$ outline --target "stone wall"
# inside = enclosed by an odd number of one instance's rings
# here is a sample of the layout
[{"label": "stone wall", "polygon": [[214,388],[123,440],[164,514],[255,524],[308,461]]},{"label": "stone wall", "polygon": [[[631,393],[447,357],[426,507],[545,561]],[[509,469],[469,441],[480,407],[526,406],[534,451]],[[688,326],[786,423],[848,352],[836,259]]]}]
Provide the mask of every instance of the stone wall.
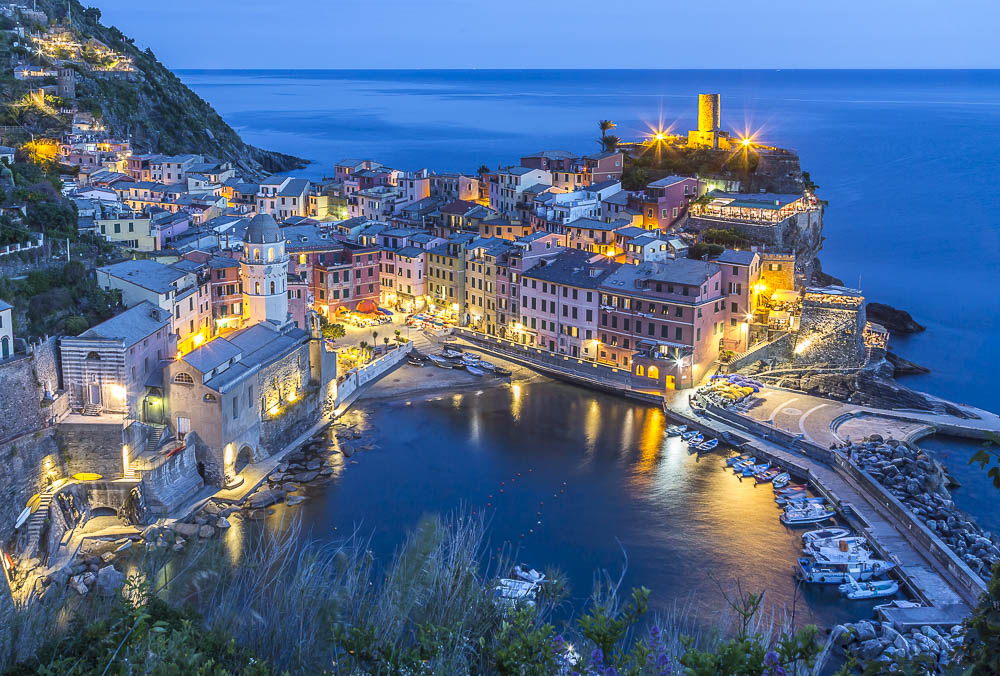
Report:
[{"label": "stone wall", "polygon": [[[766,285],[768,291],[773,291],[779,289],[785,289],[790,290],[794,289],[795,256],[790,254],[761,253],[761,274],[760,281]],[[780,269],[771,270],[772,266]]]},{"label": "stone wall", "polygon": [[817,306],[806,303],[803,307],[800,324],[793,361],[794,365],[821,364],[833,367],[856,367],[863,365],[865,354],[863,339],[863,329],[866,323],[865,308],[863,303],[857,309]]},{"label": "stone wall", "polygon": [[0,441],[5,441],[42,428],[48,424],[50,416],[47,405],[42,405],[43,394],[40,381],[38,377],[35,357],[31,354],[0,362],[0,412]]},{"label": "stone wall", "polygon": [[62,458],[55,428],[48,428],[21,436],[0,445],[0,467],[4,468],[0,474],[0,548],[6,551],[16,520],[28,501],[34,494],[44,491],[51,482],[68,474]]},{"label": "stone wall", "polygon": [[770,341],[753,346],[750,350],[738,355],[730,362],[724,366],[724,371],[730,373],[738,371],[759,361],[767,363],[782,363],[791,358],[794,342],[792,333],[786,332]]},{"label": "stone wall", "polygon": [[100,422],[96,421],[81,423],[70,423],[64,422],[57,425],[65,455],[65,462],[69,476],[80,472],[97,473],[109,479],[121,477],[123,473],[122,448],[123,441],[121,421]]}]

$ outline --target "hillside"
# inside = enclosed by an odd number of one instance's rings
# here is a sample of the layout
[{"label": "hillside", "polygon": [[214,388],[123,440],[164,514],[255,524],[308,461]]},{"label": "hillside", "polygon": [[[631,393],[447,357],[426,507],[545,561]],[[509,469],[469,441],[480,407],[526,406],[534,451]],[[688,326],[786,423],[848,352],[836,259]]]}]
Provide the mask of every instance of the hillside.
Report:
[{"label": "hillside", "polygon": [[[158,60],[150,49],[142,49],[115,27],[102,25],[100,11],[71,0],[71,20],[67,20],[67,3],[61,0],[37,0],[37,11],[47,14],[49,31],[65,31],[74,41],[86,45],[83,55],[67,65],[77,71],[76,104],[79,109],[99,115],[107,129],[116,136],[130,136],[137,151],[147,152],[207,154],[271,172],[284,171],[305,165],[302,159],[252,146],[244,142],[210,105],[196,94]],[[65,55],[56,51],[40,55],[24,49],[25,40],[21,39],[22,47],[11,46],[19,38],[12,32],[4,32],[6,57],[0,92],[6,105],[2,125],[20,125],[33,134],[49,132],[63,122],[23,104],[29,85],[13,79],[11,67],[20,61],[47,66],[65,63]],[[47,27],[29,13],[20,18],[25,31],[44,31]],[[132,64],[129,73],[107,72],[109,56],[113,52],[113,59]]]}]

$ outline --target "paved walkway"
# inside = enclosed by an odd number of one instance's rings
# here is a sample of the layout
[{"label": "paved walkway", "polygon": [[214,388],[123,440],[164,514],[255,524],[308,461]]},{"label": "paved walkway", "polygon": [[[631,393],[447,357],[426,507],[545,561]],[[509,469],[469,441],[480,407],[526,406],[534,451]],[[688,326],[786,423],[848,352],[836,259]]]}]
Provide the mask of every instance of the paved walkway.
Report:
[{"label": "paved walkway", "polygon": [[918,437],[941,430],[960,435],[980,436],[989,432],[1000,433],[1000,417],[992,413],[964,405],[960,407],[979,417],[967,419],[946,415],[907,410],[886,410],[857,405],[786,390],[764,388],[755,398],[755,402],[748,412],[748,416],[794,434],[802,434],[807,439],[825,448],[833,444],[874,434],[901,439]]}]

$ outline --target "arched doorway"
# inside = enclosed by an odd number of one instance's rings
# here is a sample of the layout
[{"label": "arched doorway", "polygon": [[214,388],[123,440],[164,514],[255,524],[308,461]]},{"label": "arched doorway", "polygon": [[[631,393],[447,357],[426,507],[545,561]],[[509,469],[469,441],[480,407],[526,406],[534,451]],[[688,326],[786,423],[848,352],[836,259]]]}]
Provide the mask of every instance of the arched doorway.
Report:
[{"label": "arched doorway", "polygon": [[649,367],[647,372],[650,379],[657,380],[658,378],[658,367],[654,365]]},{"label": "arched doorway", "polygon": [[253,462],[253,456],[251,448],[248,446],[243,446],[235,458],[233,470],[235,474],[239,474],[244,469]]},{"label": "arched doorway", "polygon": [[7,359],[10,355],[10,341],[8,336],[3,336],[0,340],[0,359]]}]

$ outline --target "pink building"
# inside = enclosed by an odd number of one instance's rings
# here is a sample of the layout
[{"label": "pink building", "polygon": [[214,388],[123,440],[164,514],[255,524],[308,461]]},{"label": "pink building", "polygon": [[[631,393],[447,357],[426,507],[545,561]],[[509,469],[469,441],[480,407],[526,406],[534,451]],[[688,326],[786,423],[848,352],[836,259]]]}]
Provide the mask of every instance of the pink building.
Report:
[{"label": "pink building", "polygon": [[760,281],[762,266],[760,254],[752,251],[725,250],[715,261],[722,269],[722,283],[728,315],[724,333],[723,343],[724,347],[738,353],[746,350],[749,346],[749,333],[756,301],[755,285]]},{"label": "pink building", "polygon": [[523,273],[520,284],[521,302],[520,338],[522,343],[541,347],[551,352],[579,358],[597,359],[597,325],[600,308],[599,301],[601,294],[599,286],[619,266],[605,257],[578,250],[566,250],[551,260],[542,262]]},{"label": "pink building", "polygon": [[643,219],[643,228],[666,230],[673,226],[687,211],[689,203],[698,196],[699,181],[695,178],[675,176],[671,176],[649,183],[640,199]]}]

